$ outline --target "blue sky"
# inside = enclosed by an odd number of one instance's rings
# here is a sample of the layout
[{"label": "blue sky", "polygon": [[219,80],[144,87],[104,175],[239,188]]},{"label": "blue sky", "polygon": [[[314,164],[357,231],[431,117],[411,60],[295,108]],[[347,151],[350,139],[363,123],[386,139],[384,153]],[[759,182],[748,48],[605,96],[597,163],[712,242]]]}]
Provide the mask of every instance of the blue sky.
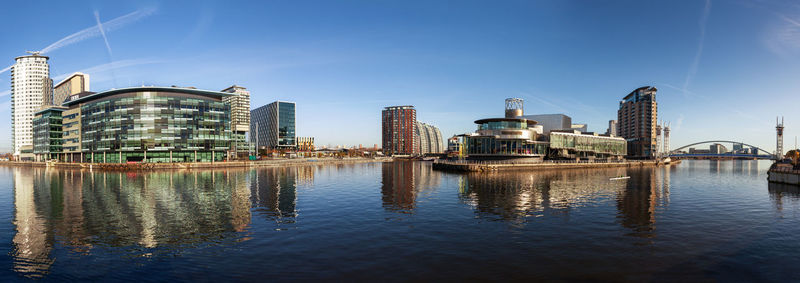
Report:
[{"label": "blue sky", "polygon": [[[775,115],[786,116],[786,147],[794,146],[794,137],[800,134],[800,5],[791,1],[724,1],[270,1],[38,1],[7,2],[0,13],[6,24],[0,31],[0,69],[10,65],[27,50],[49,49],[52,78],[78,71],[89,72],[93,91],[140,85],[177,85],[219,90],[236,83],[251,90],[253,108],[278,100],[297,101],[298,136],[315,136],[317,145],[380,145],[380,110],[389,105],[415,105],[419,121],[439,126],[444,136],[473,131],[475,119],[503,115],[503,100],[508,97],[524,97],[526,114],[566,113],[576,122],[588,123],[590,130],[604,132],[610,119],[615,119],[619,100],[635,88],[649,84],[658,87],[659,118],[672,123],[672,147],[709,139],[736,139],[773,151]],[[0,151],[10,151],[10,73],[0,73],[0,131],[8,135],[0,140]],[[105,39],[97,28],[98,19],[104,26]]]}]

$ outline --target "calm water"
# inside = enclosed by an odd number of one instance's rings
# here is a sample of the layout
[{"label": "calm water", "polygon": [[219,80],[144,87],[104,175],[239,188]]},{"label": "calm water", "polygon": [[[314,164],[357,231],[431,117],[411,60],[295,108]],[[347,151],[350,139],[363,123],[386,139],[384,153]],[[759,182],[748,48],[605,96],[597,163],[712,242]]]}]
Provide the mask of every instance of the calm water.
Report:
[{"label": "calm water", "polygon": [[[494,280],[519,279],[663,281],[680,279],[738,281],[800,281],[800,188],[768,185],[766,179],[767,161],[689,161],[672,168],[644,168],[523,173],[459,174],[432,171],[428,162],[405,162],[248,170],[130,173],[0,167],[0,250],[0,281],[36,278],[55,280],[217,281],[340,279],[401,281],[420,280]],[[630,180],[610,181],[610,176],[629,175]]]}]

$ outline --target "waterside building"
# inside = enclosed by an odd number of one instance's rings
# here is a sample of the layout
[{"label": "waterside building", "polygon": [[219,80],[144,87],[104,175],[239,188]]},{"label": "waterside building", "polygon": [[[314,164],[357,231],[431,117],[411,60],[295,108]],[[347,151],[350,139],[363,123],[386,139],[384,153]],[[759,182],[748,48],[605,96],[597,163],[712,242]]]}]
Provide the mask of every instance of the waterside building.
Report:
[{"label": "waterside building", "polygon": [[617,134],[627,140],[628,144],[628,158],[645,159],[654,158],[657,151],[656,127],[657,123],[657,109],[656,96],[657,88],[649,86],[645,86],[636,89],[626,96],[620,101],[619,106],[617,124]]},{"label": "waterside building", "polygon": [[45,94],[49,93],[48,86],[52,86],[52,82],[49,78],[49,57],[45,56],[41,56],[38,52],[34,52],[30,55],[15,57],[15,63],[11,69],[11,103],[12,143],[14,156],[20,160],[30,160],[34,157],[31,155],[21,156],[21,151],[23,146],[33,146],[33,122],[34,114],[41,109],[43,99]]},{"label": "waterside building", "polygon": [[[38,160],[55,159],[71,162],[116,163],[135,162],[206,162],[230,160],[231,139],[230,107],[222,100],[231,93],[173,87],[134,87],[71,96],[59,107],[48,108],[37,113],[37,131],[48,130],[48,134],[37,135],[35,152]],[[57,139],[61,136],[61,152],[57,152]],[[51,145],[48,151],[44,145]]]},{"label": "waterside building", "polygon": [[476,132],[457,136],[450,139],[450,149],[458,149],[458,155],[467,159],[476,160],[509,160],[531,162],[537,162],[546,159],[621,159],[626,153],[627,147],[625,139],[610,136],[584,133],[574,130],[568,130],[571,125],[562,117],[552,117],[554,123],[561,119],[562,125],[555,125],[554,127],[566,126],[568,129],[552,129],[545,134],[544,127],[534,120],[529,119],[523,115],[523,100],[518,98],[511,98],[506,100],[506,117],[481,119],[474,122],[479,126]]},{"label": "waterside building", "polygon": [[250,126],[250,142],[254,144],[257,149],[278,150],[295,150],[297,146],[296,140],[295,107],[295,102],[276,101],[252,110],[250,115],[251,119]]},{"label": "waterside building", "polygon": [[411,155],[415,153],[415,148],[417,145],[415,130],[417,122],[416,119],[416,111],[414,107],[406,105],[407,106],[395,106],[385,107],[382,113],[382,148],[385,155]]}]

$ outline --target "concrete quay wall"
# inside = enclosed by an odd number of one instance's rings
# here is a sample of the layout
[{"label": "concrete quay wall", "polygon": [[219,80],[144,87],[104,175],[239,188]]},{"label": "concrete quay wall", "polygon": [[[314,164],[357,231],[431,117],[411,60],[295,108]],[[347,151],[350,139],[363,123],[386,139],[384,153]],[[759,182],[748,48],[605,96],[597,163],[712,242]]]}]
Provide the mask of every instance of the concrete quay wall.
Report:
[{"label": "concrete quay wall", "polygon": [[250,161],[212,162],[172,163],[80,163],[54,162],[0,162],[0,166],[47,167],[53,168],[76,169],[109,170],[120,170],[125,171],[148,170],[185,169],[205,169],[228,168],[274,167],[297,166],[332,165],[378,162],[392,162],[393,158],[381,158],[377,159],[359,158],[348,158],[344,159],[328,158],[315,158],[313,159],[281,159]]},{"label": "concrete quay wall", "polygon": [[667,165],[664,163],[660,163],[653,161],[631,161],[627,162],[592,163],[553,163],[547,162],[539,163],[517,164],[485,164],[463,163],[438,162],[433,164],[433,169],[451,171],[476,172],[506,170],[542,170],[565,169],[601,168],[628,167],[656,166],[661,165]]},{"label": "concrete quay wall", "polygon": [[800,185],[800,170],[768,170],[768,182],[787,184],[794,185]]}]

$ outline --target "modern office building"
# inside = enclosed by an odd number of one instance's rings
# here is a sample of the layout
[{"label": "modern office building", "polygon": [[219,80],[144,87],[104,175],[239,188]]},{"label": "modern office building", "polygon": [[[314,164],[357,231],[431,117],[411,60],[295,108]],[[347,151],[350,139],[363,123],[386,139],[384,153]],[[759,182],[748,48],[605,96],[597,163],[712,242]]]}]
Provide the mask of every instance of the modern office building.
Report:
[{"label": "modern office building", "polygon": [[250,92],[245,88],[240,86],[234,85],[223,90],[221,92],[232,93],[233,95],[222,98],[225,103],[229,104],[231,111],[231,124],[233,144],[232,145],[232,151],[236,152],[238,158],[246,157],[253,148],[247,139],[247,135],[251,128],[250,121]]},{"label": "modern office building", "polygon": [[415,153],[415,148],[417,144],[415,132],[416,123],[416,109],[412,106],[391,106],[385,107],[382,113],[382,149],[384,154],[389,155],[411,155]]},{"label": "modern office building", "polygon": [[619,102],[618,119],[618,134],[627,140],[628,152],[628,158],[648,159],[655,157],[657,144],[656,133],[657,118],[656,87],[645,86],[636,89],[626,96]]},{"label": "modern office building", "polygon": [[90,82],[89,75],[78,72],[72,74],[57,84],[53,87],[52,96],[52,101],[54,105],[61,105],[70,97],[77,94],[90,91]]},{"label": "modern office building", "polygon": [[174,87],[134,87],[106,91],[87,95],[73,95],[63,103],[66,108],[61,113],[64,137],[62,161],[118,163],[133,162],[206,162],[227,160],[231,145],[230,108],[223,100],[229,93]]},{"label": "modern office building", "polygon": [[567,130],[572,128],[572,121],[571,117],[563,114],[540,114],[536,115],[528,115],[520,116],[520,118],[537,121],[537,125],[542,126],[543,130],[543,134],[547,135],[553,130]]},{"label": "modern office building", "polygon": [[67,108],[58,106],[51,106],[36,112],[33,120],[34,140],[33,152],[35,156],[35,161],[45,161],[58,158],[58,156],[63,154],[62,145],[63,147],[62,122],[62,112]]},{"label": "modern office building", "polygon": [[419,154],[436,153],[444,153],[443,143],[443,139],[440,130],[436,127],[425,123],[417,122],[415,129],[415,139],[417,142],[417,148],[415,152]]},{"label": "modern office building", "polygon": [[609,120],[608,124],[608,128],[606,132],[607,135],[614,136],[618,136],[617,127],[617,120]]},{"label": "modern office building", "polygon": [[296,149],[296,123],[295,102],[275,101],[275,102],[262,106],[251,111],[250,134],[250,142],[254,144],[257,149],[278,150],[292,150]]},{"label": "modern office building", "polygon": [[33,118],[35,113],[40,110],[43,101],[43,97],[46,92],[45,87],[46,81],[49,77],[49,57],[45,56],[41,56],[38,52],[32,52],[32,54],[15,58],[15,63],[11,69],[11,102],[12,144],[15,157],[19,159],[22,146],[33,146]]}]

